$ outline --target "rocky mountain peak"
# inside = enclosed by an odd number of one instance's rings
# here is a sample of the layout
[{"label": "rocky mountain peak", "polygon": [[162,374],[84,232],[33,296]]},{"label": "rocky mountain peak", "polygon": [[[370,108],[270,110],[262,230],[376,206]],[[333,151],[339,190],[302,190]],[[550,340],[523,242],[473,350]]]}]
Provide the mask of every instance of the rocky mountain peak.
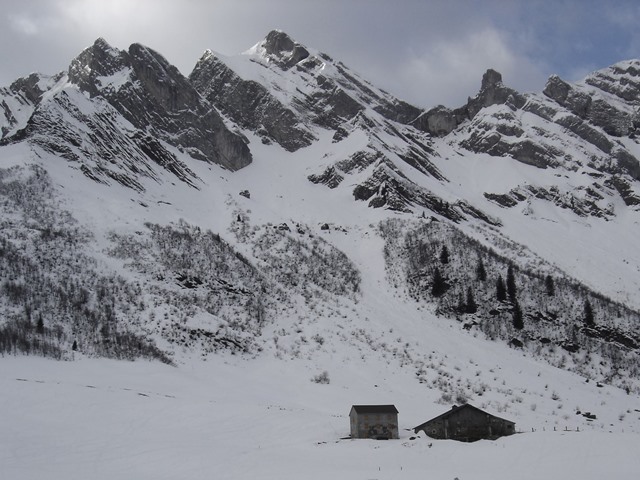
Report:
[{"label": "rocky mountain peak", "polygon": [[278,61],[284,67],[287,69],[310,56],[309,51],[302,45],[291,39],[285,32],[278,30],[273,30],[267,34],[261,45],[267,54]]},{"label": "rocky mountain peak", "polygon": [[498,104],[507,104],[514,108],[520,108],[524,103],[524,96],[515,90],[504,85],[502,81],[502,74],[493,69],[488,69],[483,75],[479,92],[473,97],[469,98],[466,104],[453,110],[440,105],[422,113],[412,124],[417,128],[437,136],[447,135],[464,122],[472,119],[485,107]]},{"label": "rocky mountain peak", "polygon": [[93,96],[98,95],[98,89],[96,85],[96,78],[102,76],[110,76],[123,69],[127,62],[127,54],[111,46],[102,38],[98,38],[93,45],[83,50],[70,64],[68,71],[70,81],[89,93]]},{"label": "rocky mountain peak", "polygon": [[481,86],[481,90],[485,90],[498,85],[502,83],[502,75],[498,72],[492,69],[489,69],[483,74]]},{"label": "rocky mountain peak", "polygon": [[145,86],[150,95],[162,106],[169,111],[181,110],[199,103],[198,94],[185,77],[161,55],[153,50],[135,42],[129,48],[129,57],[136,75]]},{"label": "rocky mountain peak", "polygon": [[292,51],[295,45],[294,41],[284,32],[280,30],[272,30],[266,35],[264,42],[264,47],[268,53],[275,54],[277,55],[284,51],[288,52]]},{"label": "rocky mountain peak", "polygon": [[561,103],[565,101],[572,87],[566,82],[556,75],[551,75],[547,81],[543,92],[546,96],[555,100]]},{"label": "rocky mountain peak", "polygon": [[[252,157],[244,137],[230,130],[214,107],[202,98],[188,80],[160,54],[140,44],[133,43],[126,52],[112,47],[101,37],[72,60],[68,69],[69,84],[49,96],[46,108],[21,107],[20,98],[9,98],[13,105],[0,123],[4,137],[14,132],[6,141],[17,142],[26,139],[47,151],[55,153],[73,161],[85,161],[84,174],[96,180],[108,182],[107,177],[138,190],[143,188],[137,180],[143,170],[149,177],[156,174],[152,172],[156,166],[169,171],[193,186],[193,175],[162,142],[203,161],[217,164],[230,170],[236,170],[251,163]],[[14,86],[17,92],[34,103],[42,96],[43,88],[50,88],[51,81],[45,82],[37,75],[22,80]],[[85,137],[77,132],[77,125],[84,125],[92,134]],[[82,152],[82,157],[65,149],[69,143]],[[75,119],[61,126],[59,117]],[[88,95],[77,95],[78,91]],[[15,116],[24,118],[20,122]],[[103,160],[111,160],[108,165]]]},{"label": "rocky mountain peak", "polygon": [[49,84],[58,80],[60,76],[48,77],[44,76],[38,73],[30,73],[32,74],[14,81],[10,86],[10,90],[17,93],[18,92],[25,96],[26,99],[33,103],[37,103],[48,86]]},{"label": "rocky mountain peak", "polygon": [[479,93],[473,98],[469,100],[466,106],[467,117],[471,119],[483,108],[493,105],[509,103],[518,108],[524,104],[524,96],[515,90],[504,85],[502,81],[502,75],[498,72],[492,69],[488,69],[483,75]]}]

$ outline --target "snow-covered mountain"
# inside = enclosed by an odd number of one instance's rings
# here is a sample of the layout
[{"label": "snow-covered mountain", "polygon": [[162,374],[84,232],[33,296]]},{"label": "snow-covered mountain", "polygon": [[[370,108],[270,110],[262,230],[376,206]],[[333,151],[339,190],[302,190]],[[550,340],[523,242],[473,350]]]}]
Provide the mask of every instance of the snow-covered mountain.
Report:
[{"label": "snow-covered mountain", "polygon": [[[62,359],[81,359],[89,370],[108,377],[111,364],[90,358],[153,359],[196,373],[187,391],[210,397],[195,384],[213,374],[232,397],[210,400],[234,411],[259,413],[264,405],[286,410],[287,435],[300,430],[297,421],[318,422],[337,409],[345,415],[351,403],[400,403],[406,413],[405,429],[422,422],[423,409],[436,415],[442,406],[468,401],[515,420],[521,431],[545,428],[640,432],[636,406],[640,385],[640,320],[638,235],[640,231],[640,60],[625,61],[595,73],[574,85],[552,76],[542,93],[520,93],[506,86],[498,72],[487,70],[478,93],[458,108],[419,109],[377,88],[343,64],[274,30],[248,51],[231,58],[206,50],[187,78],[158,53],[137,43],[122,52],[100,39],[72,60],[67,71],[51,76],[32,74],[0,90],[0,351],[4,355],[28,353]],[[320,426],[317,442],[335,440],[349,433],[341,417]],[[258,379],[271,376],[294,387],[266,389]],[[34,363],[6,362],[24,374]],[[597,410],[600,422],[581,413]],[[300,402],[291,400],[292,391],[300,391]],[[46,381],[55,385],[55,368]]]}]

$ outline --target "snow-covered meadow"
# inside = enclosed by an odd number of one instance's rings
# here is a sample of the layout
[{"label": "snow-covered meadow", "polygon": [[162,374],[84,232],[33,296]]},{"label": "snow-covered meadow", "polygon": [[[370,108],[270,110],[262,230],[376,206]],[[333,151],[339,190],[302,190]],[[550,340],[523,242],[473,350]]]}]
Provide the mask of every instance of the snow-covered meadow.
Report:
[{"label": "snow-covered meadow", "polygon": [[[640,406],[617,392],[602,392],[560,372],[545,371],[546,382],[557,383],[569,419],[543,412],[558,404],[547,395],[523,394],[523,402],[537,402],[535,412],[527,405],[517,411],[509,410],[500,414],[516,421],[519,434],[494,441],[481,441],[469,444],[421,438],[406,430],[449,407],[433,403],[432,393],[400,371],[390,372],[375,361],[329,365],[331,384],[317,384],[310,381],[312,371],[306,362],[263,359],[259,361],[220,356],[205,362],[175,368],[157,363],[82,359],[72,362],[57,362],[35,358],[3,358],[0,370],[0,420],[3,426],[0,438],[0,477],[19,480],[54,479],[211,479],[259,478],[264,479],[355,479],[439,478],[444,479],[600,479],[605,478],[634,479],[640,469],[638,411],[633,409],[622,422],[617,419],[619,408]],[[394,402],[400,411],[400,440],[386,441],[344,439],[349,433],[348,411],[352,402]],[[576,404],[586,404],[598,402],[598,421],[586,423],[571,411]],[[517,365],[528,361],[510,358]]]}]

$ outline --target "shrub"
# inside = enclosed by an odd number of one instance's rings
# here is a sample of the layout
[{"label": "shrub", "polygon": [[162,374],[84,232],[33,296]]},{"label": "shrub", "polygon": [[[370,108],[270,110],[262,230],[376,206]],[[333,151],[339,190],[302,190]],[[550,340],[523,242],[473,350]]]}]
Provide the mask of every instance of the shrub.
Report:
[{"label": "shrub", "polygon": [[330,380],[328,372],[326,370],[321,373],[313,377],[312,380],[314,383],[321,384],[329,384]]}]

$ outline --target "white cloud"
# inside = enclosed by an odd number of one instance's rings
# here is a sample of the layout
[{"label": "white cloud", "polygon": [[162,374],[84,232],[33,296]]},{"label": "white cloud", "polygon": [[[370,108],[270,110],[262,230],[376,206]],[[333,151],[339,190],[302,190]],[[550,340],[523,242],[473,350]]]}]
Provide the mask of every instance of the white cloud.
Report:
[{"label": "white cloud", "polygon": [[35,20],[26,15],[22,14],[13,14],[8,16],[9,22],[13,30],[21,34],[29,36],[35,35],[39,32],[39,28]]},{"label": "white cloud", "polygon": [[477,92],[484,70],[493,68],[501,72],[505,83],[520,91],[541,90],[550,72],[571,78],[593,66],[599,68],[626,57],[637,56],[640,39],[636,26],[640,20],[640,8],[633,2],[620,0],[621,7],[604,9],[595,1],[559,0],[555,2],[540,0],[488,0],[481,2],[474,0],[406,0],[394,3],[382,0],[195,0],[30,0],[26,2],[0,0],[0,43],[11,46],[0,51],[0,85],[4,85],[31,71],[54,73],[67,67],[72,58],[101,36],[115,47],[125,49],[132,43],[140,42],[158,51],[185,74],[189,73],[204,50],[208,48],[227,54],[239,53],[257,42],[273,28],[281,28],[302,43],[325,52],[356,70],[375,84],[416,105],[427,107],[440,103],[457,107]]},{"label": "white cloud", "polygon": [[414,51],[401,66],[395,90],[404,90],[406,99],[416,102],[419,98],[422,106],[429,107],[439,103],[452,107],[460,106],[466,101],[467,97],[475,95],[479,89],[482,75],[490,67],[502,73],[504,83],[518,89],[542,89],[546,78],[539,67],[510,48],[509,41],[505,35],[493,28],[485,28],[454,39],[447,38],[425,45],[421,51]]}]

